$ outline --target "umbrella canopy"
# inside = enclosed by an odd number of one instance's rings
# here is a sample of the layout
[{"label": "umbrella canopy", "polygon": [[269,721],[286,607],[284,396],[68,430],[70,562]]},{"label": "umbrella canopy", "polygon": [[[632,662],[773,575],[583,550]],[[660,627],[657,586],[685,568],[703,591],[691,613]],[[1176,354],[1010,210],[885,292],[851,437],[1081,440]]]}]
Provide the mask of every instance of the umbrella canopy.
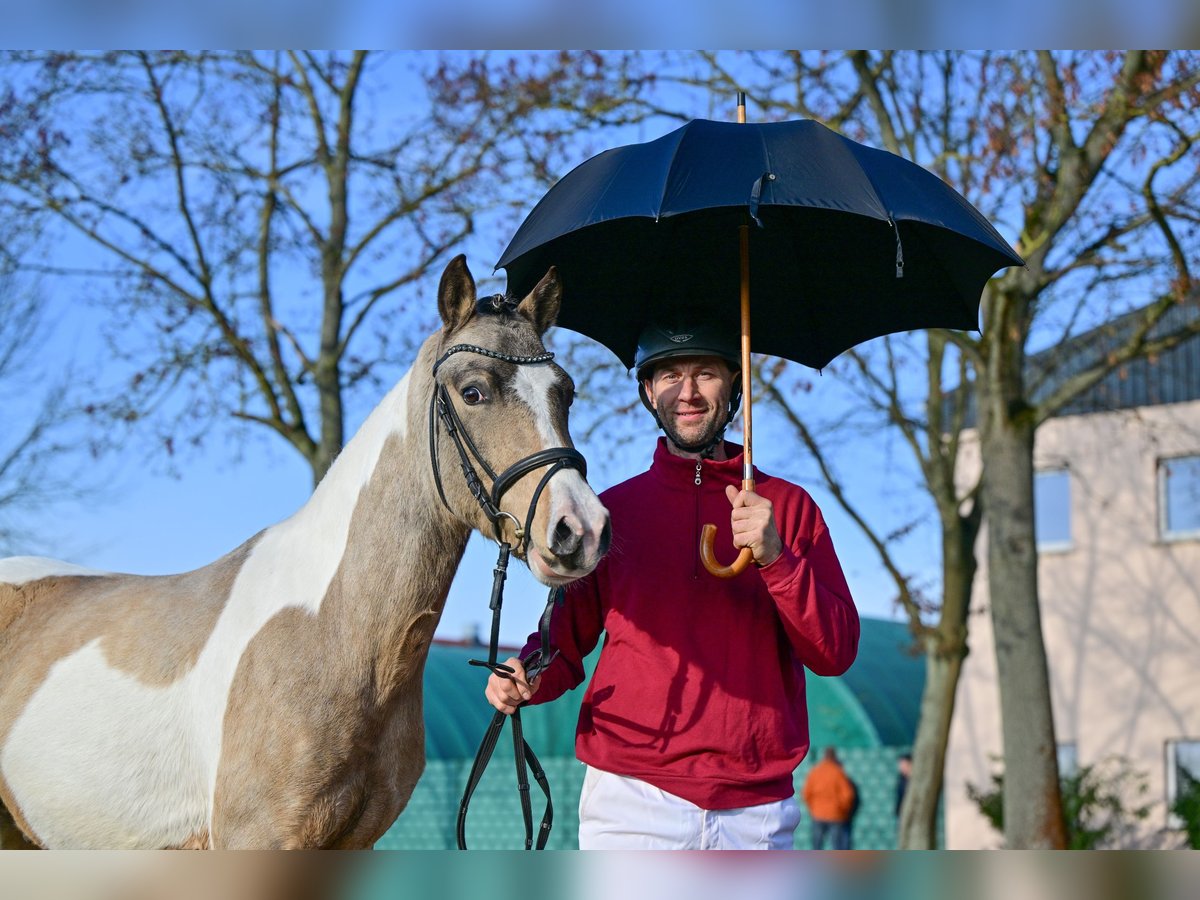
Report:
[{"label": "umbrella canopy", "polygon": [[507,270],[510,293],[523,296],[552,265],[557,266],[565,289],[558,324],[591,337],[611,349],[627,367],[632,367],[638,334],[649,319],[676,308],[705,309],[735,332],[739,326],[740,258],[738,228],[749,221],[749,290],[754,350],[820,368],[844,350],[875,336],[927,327],[977,329],[979,300],[984,284],[999,268],[1023,262],[972,204],[934,175],[899,156],[856,143],[811,120],[752,124],[694,120],[657,140],[607,150],[570,171],[541,199],[518,230],[496,266]]}]

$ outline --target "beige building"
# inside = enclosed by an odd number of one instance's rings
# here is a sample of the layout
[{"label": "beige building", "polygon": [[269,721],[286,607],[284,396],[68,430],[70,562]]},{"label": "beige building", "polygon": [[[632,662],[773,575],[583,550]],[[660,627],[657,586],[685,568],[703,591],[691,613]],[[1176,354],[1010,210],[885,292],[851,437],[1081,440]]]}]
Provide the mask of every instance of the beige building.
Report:
[{"label": "beige building", "polygon": [[[1178,846],[1168,809],[1181,765],[1200,778],[1200,340],[1193,340],[1158,358],[1135,363],[1117,372],[1037,431],[1035,488],[1042,622],[1050,673],[1060,767],[1067,770],[1121,756],[1146,777],[1151,815],[1129,845]],[[947,848],[970,849],[1000,846],[1002,840],[967,796],[965,784],[987,786],[1001,751],[999,704],[988,595],[985,543],[978,547],[981,569],[976,583],[970,623],[970,652],[959,687],[945,778],[945,831]],[[963,475],[971,478],[978,470],[977,444],[968,436]]]}]

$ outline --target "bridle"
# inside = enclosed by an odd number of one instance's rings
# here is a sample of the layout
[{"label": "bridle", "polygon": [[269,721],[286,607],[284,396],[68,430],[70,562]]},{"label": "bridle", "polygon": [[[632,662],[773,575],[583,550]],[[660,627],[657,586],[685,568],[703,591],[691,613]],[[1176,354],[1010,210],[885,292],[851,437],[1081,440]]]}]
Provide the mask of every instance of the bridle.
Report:
[{"label": "bridle", "polygon": [[[511,678],[514,670],[498,662],[499,627],[504,585],[511,545],[502,539],[502,522],[507,517],[514,525],[518,557],[527,553],[533,519],[540,496],[554,474],[565,468],[577,469],[586,479],[586,460],[576,449],[564,447],[550,448],[525,456],[497,475],[481,454],[457,412],[445,386],[435,380],[439,367],[454,353],[469,352],[517,365],[532,365],[550,362],[555,355],[548,352],[532,356],[511,355],[470,344],[457,344],[446,350],[433,366],[434,386],[430,404],[429,421],[430,456],[434,479],[442,503],[449,509],[441,478],[437,442],[439,422],[454,443],[468,488],[492,525],[500,547],[489,606],[493,612],[488,661],[470,659],[468,664],[484,667],[501,676]],[[493,716],[476,755],[460,805],[456,831],[458,849],[467,849],[465,834],[466,818],[470,799],[485,770],[506,720],[511,719],[518,786],[525,828],[525,849],[534,848],[527,766],[545,795],[546,805],[535,847],[544,850],[553,821],[553,808],[548,780],[534,753],[524,739],[519,708],[509,716],[498,710]],[[525,475],[547,466],[532,496],[524,523],[499,507],[503,494]],[[532,679],[550,664],[557,652],[549,652],[549,625],[553,608],[562,601],[563,588],[551,588],[540,624],[542,650],[526,664],[526,678]],[[492,481],[491,491],[487,491],[475,467],[476,462]],[[500,296],[491,301],[496,310],[507,304]]]},{"label": "bridle", "polygon": [[[575,468],[586,478],[586,460],[576,449],[564,447],[548,448],[522,458],[497,475],[481,454],[455,408],[445,387],[436,381],[437,370],[451,356],[460,352],[470,352],[517,365],[541,364],[553,360],[554,354],[548,352],[532,356],[515,356],[469,344],[456,344],[445,351],[433,366],[434,388],[430,403],[429,424],[430,457],[435,482],[441,502],[449,509],[442,482],[438,454],[437,427],[440,422],[455,445],[464,477],[473,496],[493,526],[498,541],[502,542],[502,521],[505,517],[513,522],[518,543],[518,557],[523,556],[528,546],[533,519],[540,496],[551,478],[563,468]],[[526,474],[549,465],[532,496],[524,524],[500,508],[500,502],[505,492]],[[492,481],[491,492],[486,491],[473,462],[472,457]]]}]

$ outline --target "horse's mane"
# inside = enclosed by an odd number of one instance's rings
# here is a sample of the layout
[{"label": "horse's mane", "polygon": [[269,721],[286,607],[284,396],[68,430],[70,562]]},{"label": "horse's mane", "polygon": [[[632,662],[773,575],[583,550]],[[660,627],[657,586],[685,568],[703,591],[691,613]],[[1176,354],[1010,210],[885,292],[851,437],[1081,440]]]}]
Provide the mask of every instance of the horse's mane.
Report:
[{"label": "horse's mane", "polygon": [[507,294],[498,293],[478,298],[476,302],[476,310],[479,315],[497,315],[501,316],[515,314],[520,300]]}]

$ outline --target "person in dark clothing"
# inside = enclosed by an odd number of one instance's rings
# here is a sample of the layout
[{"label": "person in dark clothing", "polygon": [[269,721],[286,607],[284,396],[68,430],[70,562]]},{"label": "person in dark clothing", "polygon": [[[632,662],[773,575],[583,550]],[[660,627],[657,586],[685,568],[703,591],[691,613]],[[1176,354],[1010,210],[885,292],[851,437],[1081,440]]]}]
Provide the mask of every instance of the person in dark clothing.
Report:
[{"label": "person in dark clothing", "polygon": [[911,755],[905,754],[898,758],[898,773],[896,785],[895,804],[895,817],[899,818],[903,800],[906,792],[911,771],[912,759]]}]

